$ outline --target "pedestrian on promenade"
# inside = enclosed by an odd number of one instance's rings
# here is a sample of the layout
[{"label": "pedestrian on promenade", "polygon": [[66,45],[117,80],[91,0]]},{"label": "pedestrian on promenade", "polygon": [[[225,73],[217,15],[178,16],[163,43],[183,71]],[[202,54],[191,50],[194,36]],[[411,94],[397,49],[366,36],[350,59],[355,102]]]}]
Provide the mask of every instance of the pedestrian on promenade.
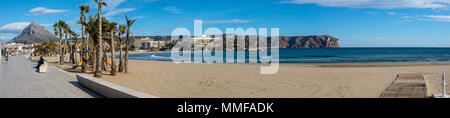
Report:
[{"label": "pedestrian on promenade", "polygon": [[8,49],[6,49],[5,56],[5,63],[8,64],[9,53]]}]

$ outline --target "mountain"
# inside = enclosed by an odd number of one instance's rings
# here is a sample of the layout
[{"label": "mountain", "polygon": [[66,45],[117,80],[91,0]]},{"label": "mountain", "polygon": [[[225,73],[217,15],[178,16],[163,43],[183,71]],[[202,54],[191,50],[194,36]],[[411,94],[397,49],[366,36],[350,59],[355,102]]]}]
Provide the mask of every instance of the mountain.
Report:
[{"label": "mountain", "polygon": [[21,34],[17,36],[7,43],[39,43],[47,41],[58,41],[56,37],[51,33],[43,26],[37,24],[33,22],[25,28],[24,29]]},{"label": "mountain", "polygon": [[280,48],[339,48],[339,39],[336,38],[328,35],[316,35],[314,36],[280,36]]}]

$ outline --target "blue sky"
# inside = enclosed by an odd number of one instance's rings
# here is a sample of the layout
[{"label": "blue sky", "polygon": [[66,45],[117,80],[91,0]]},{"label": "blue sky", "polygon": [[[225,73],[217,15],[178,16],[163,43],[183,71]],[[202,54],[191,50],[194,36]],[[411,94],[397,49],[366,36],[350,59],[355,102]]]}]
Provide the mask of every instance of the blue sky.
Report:
[{"label": "blue sky", "polygon": [[[185,27],[193,30],[193,19],[204,20],[203,29],[214,27],[221,29],[242,27],[247,28],[251,27],[258,28],[280,28],[280,35],[285,36],[308,35],[331,35],[339,38],[342,47],[450,47],[450,0],[105,0],[110,6],[104,10],[103,15],[109,19],[124,24],[124,14],[138,19],[132,29],[136,35],[170,35],[173,29],[180,27]],[[1,40],[4,41],[13,38],[30,22],[35,22],[44,26],[52,32],[51,24],[59,20],[67,21],[75,31],[80,32],[80,26],[75,24],[79,17],[78,6],[82,4],[91,5],[90,14],[97,14],[97,9],[94,0],[0,0],[0,22]]]}]

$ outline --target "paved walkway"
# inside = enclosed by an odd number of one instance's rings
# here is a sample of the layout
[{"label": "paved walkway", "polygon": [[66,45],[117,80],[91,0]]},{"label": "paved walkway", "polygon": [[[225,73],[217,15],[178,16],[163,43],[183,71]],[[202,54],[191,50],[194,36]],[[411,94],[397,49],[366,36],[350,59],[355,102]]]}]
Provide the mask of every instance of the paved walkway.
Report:
[{"label": "paved walkway", "polygon": [[66,72],[53,66],[49,66],[47,73],[38,73],[34,66],[37,64],[32,62],[25,57],[21,56],[17,56],[13,57],[10,57],[8,64],[5,64],[3,59],[0,65],[0,98],[84,98],[101,97],[89,90],[83,87],[78,85],[77,81],[74,75]]}]

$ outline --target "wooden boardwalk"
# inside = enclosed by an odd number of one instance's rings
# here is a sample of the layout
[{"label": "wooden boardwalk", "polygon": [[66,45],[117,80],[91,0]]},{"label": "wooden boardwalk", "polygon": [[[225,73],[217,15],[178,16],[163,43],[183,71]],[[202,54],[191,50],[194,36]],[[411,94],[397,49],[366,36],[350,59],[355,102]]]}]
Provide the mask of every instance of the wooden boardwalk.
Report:
[{"label": "wooden boardwalk", "polygon": [[392,83],[380,96],[380,98],[426,98],[427,93],[426,92],[426,85],[424,77],[422,74],[398,74],[397,77]]}]

